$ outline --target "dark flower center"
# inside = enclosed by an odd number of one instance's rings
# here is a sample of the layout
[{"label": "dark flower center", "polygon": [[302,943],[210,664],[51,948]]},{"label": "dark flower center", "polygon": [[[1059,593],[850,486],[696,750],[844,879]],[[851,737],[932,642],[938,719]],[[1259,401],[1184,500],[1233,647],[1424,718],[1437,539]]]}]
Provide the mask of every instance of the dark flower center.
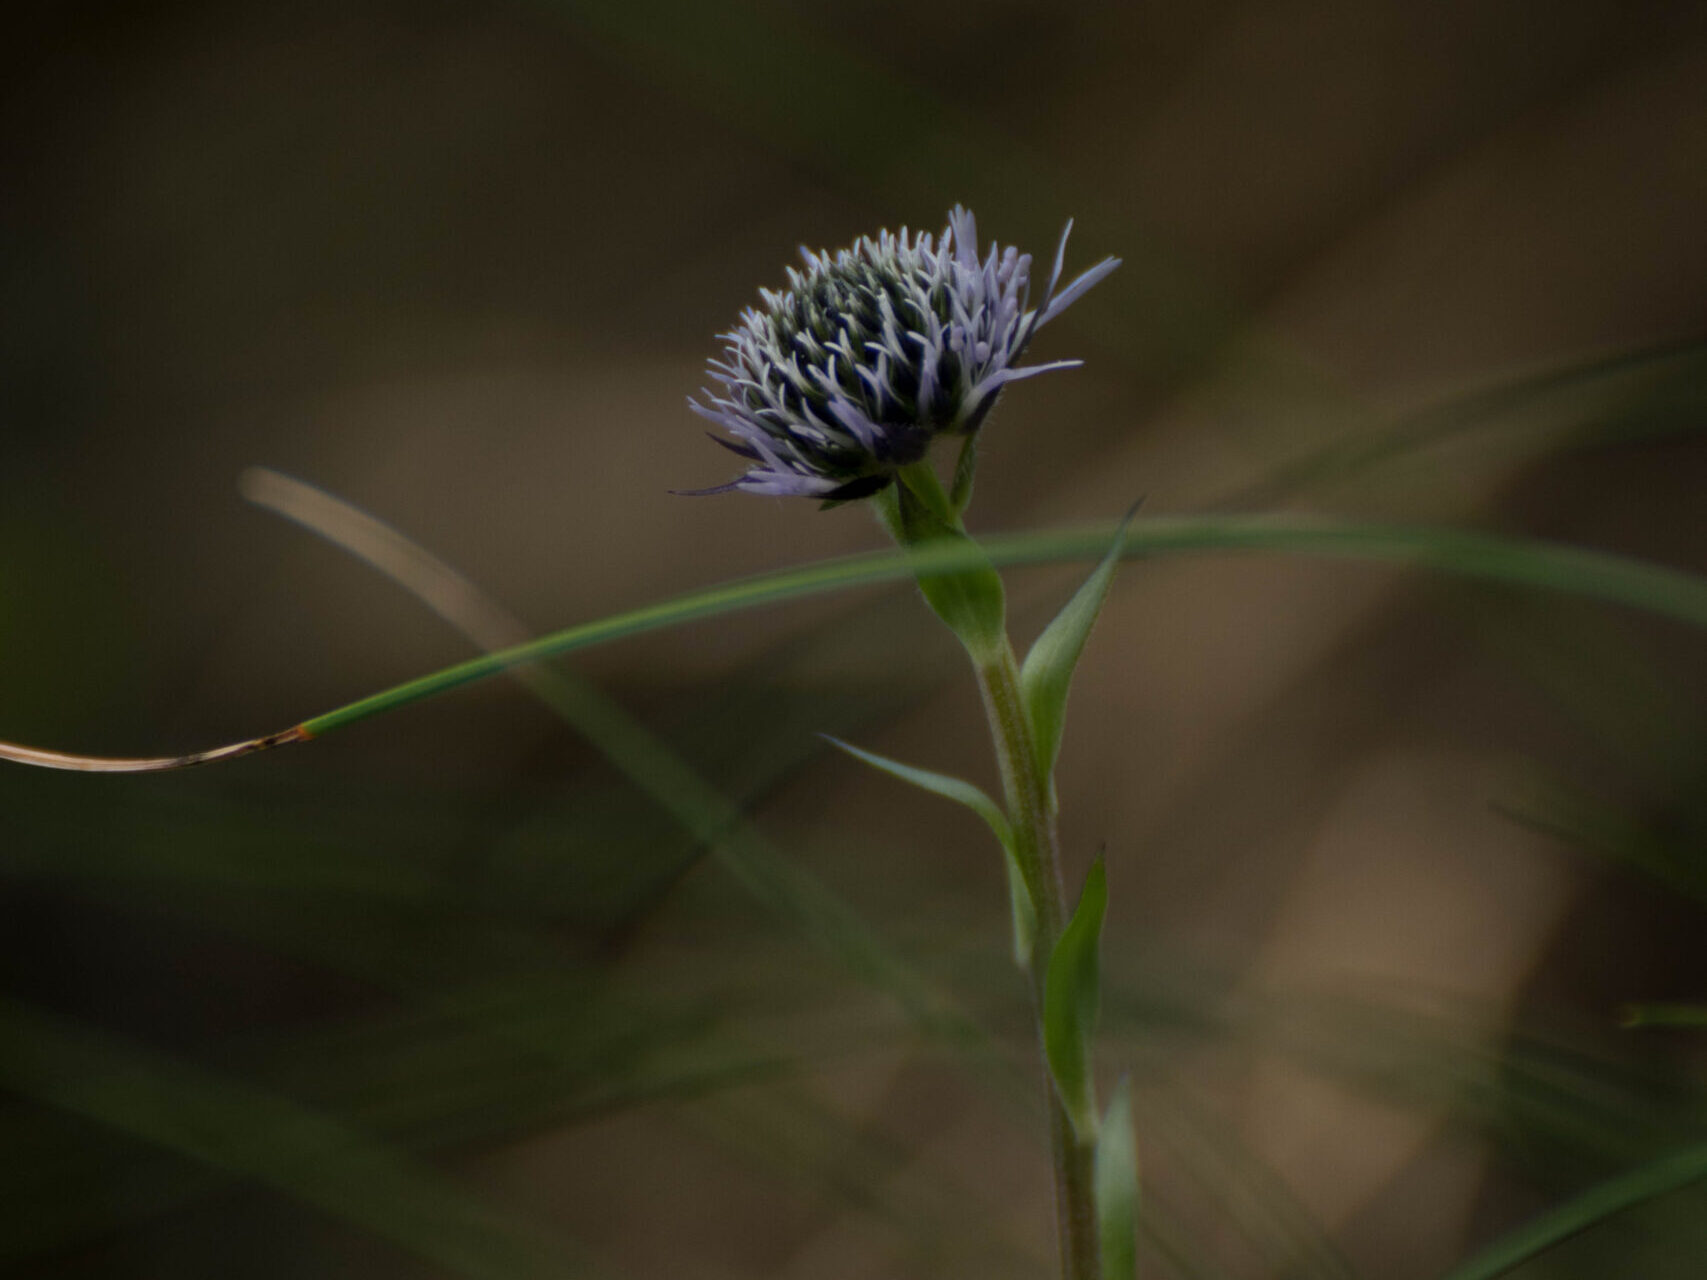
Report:
[{"label": "dark flower center", "polygon": [[[885,433],[875,452],[878,461],[899,466],[923,458],[933,434],[954,424],[964,373],[958,353],[941,349],[929,403],[920,403],[921,365],[927,345],[953,318],[948,286],[939,281],[926,296],[928,309],[919,304],[920,289],[870,258],[870,247],[862,242],[852,255],[814,273],[804,290],[789,290],[770,310],[779,351],[797,355],[802,367],[824,368],[832,358],[836,383]],[[805,402],[821,409],[826,396],[815,383],[802,387],[789,378],[779,387],[790,410],[799,411]],[[859,366],[871,371],[878,367],[877,348],[891,348],[882,364],[884,391],[879,396],[859,374]],[[884,301],[900,339],[900,356],[885,340]]]}]

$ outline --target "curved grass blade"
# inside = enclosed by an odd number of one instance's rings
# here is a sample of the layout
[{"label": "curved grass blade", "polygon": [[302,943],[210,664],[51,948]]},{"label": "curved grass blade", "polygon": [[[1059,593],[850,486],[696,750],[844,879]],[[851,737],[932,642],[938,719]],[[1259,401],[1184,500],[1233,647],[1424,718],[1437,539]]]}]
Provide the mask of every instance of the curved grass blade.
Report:
[{"label": "curved grass blade", "polygon": [[[452,567],[378,518],[323,490],[266,467],[248,467],[238,477],[238,489],[247,500],[288,519],[370,565],[427,605],[431,610],[483,649],[501,649],[525,643],[532,637],[528,628]],[[512,674],[530,685],[536,669],[523,667]]]},{"label": "curved grass blade", "polygon": [[[857,913],[807,872],[782,856],[752,827],[738,807],[665,743],[592,683],[566,671],[526,662],[510,669],[519,680],[695,838],[758,901],[868,983],[887,993],[920,1027],[966,1047],[983,1043],[984,1033],[907,965]],[[250,468],[240,479],[248,499],[278,512],[371,565],[411,593],[482,649],[512,651],[531,642],[526,626],[455,569],[385,523],[331,494],[267,468]]]},{"label": "curved grass blade", "polygon": [[[1260,551],[1415,565],[1469,577],[1562,592],[1643,609],[1707,629],[1707,578],[1606,553],[1465,531],[1375,526],[1320,519],[1212,517],[1159,518],[1129,529],[1123,540],[1123,557]],[[852,587],[896,581],[921,572],[953,572],[989,562],[999,565],[1039,564],[1101,556],[1115,531],[1106,529],[997,536],[975,548],[940,544],[903,553],[887,551],[844,557],[719,585],[573,627],[406,682],[304,722],[303,730],[318,735],[490,676],[516,665],[710,617]]]},{"label": "curved grass blade", "polygon": [[315,735],[299,725],[269,735],[203,751],[176,756],[154,757],[104,757],[62,752],[19,744],[0,742],[0,759],[22,764],[65,771],[107,773],[163,772],[234,759],[270,748],[308,740]]},{"label": "curved grass blade", "polygon": [[1707,1177],[1707,1144],[1699,1144],[1679,1151],[1598,1184],[1503,1237],[1475,1257],[1452,1270],[1443,1280],[1490,1280],[1506,1274],[1567,1239],[1589,1229],[1620,1212],[1684,1188]]},{"label": "curved grass blade", "polygon": [[[0,759],[55,768],[140,770],[184,767],[314,737],[463,686],[526,663],[710,617],[814,595],[906,579],[920,572],[947,573],[989,564],[1019,566],[1096,558],[1104,554],[1115,529],[1104,528],[997,536],[974,547],[939,544],[903,553],[888,551],[849,556],[708,587],[667,600],[572,627],[419,677],[342,706],[280,733],[191,756],[132,761],[59,753],[0,742]],[[1122,540],[1122,557],[1155,557],[1197,553],[1264,552],[1415,566],[1481,580],[1565,593],[1642,610],[1707,629],[1707,578],[1605,552],[1467,531],[1363,524],[1316,518],[1232,516],[1158,517],[1129,529]]]}]

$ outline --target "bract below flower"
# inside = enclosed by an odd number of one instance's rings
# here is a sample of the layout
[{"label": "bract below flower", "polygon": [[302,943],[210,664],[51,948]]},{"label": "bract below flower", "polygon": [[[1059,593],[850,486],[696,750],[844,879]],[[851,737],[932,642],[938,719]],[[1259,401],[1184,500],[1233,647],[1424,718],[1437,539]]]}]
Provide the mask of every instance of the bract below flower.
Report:
[{"label": "bract below flower", "polygon": [[934,437],[975,433],[1006,384],[1043,372],[1078,365],[1077,359],[1025,366],[1017,364],[1036,332],[1119,266],[1119,259],[1106,258],[1057,292],[1071,220],[1063,231],[1049,279],[1036,309],[1030,309],[1031,256],[993,242],[980,260],[974,214],[956,205],[941,235],[880,232],[832,254],[801,249],[806,268],[787,270],[788,288],[761,291],[762,306],[745,310],[736,329],[722,335],[725,351],[708,366],[719,391],[704,390],[705,403],[689,398],[691,408],[729,433],[712,437],[752,464],[741,477],[701,493],[743,490],[751,493],[808,496],[834,501],[866,497],[890,485],[897,469],[924,458]]}]

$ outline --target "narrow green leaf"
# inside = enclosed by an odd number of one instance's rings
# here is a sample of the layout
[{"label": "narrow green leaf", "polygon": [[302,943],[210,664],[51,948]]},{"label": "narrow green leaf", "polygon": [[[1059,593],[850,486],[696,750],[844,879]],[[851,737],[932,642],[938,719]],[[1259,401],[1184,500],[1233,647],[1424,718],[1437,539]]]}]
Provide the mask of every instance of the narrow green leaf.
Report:
[{"label": "narrow green leaf", "polygon": [[1136,1229],[1140,1201],[1138,1159],[1131,1107],[1131,1077],[1123,1076],[1116,1087],[1098,1135],[1094,1172],[1099,1232],[1101,1244],[1102,1280],[1136,1280]]},{"label": "narrow green leaf", "polygon": [[1121,524],[1106,554],[1081,586],[1035,641],[1024,660],[1020,675],[1021,691],[1032,732],[1035,757],[1040,776],[1051,779],[1063,729],[1066,703],[1073,672],[1112,583],[1135,507]]},{"label": "narrow green leaf", "polygon": [[936,795],[958,802],[978,814],[990,827],[1004,848],[1011,849],[1013,840],[1010,824],[1001,809],[989,795],[976,785],[956,777],[907,765],[876,753],[868,751],[826,734],[820,736],[846,753],[890,775]]},{"label": "narrow green leaf", "polygon": [[1036,928],[1033,900],[1018,861],[1011,825],[1002,810],[988,794],[974,784],[952,776],[918,768],[854,746],[830,735],[819,735],[839,749],[883,772],[931,793],[960,803],[979,815],[996,835],[1007,864],[1013,920],[1013,943],[1016,962],[1023,968],[1029,968]]},{"label": "narrow green leaf", "polygon": [[1046,975],[1044,1002],[1044,1041],[1051,1074],[1080,1144],[1094,1142],[1098,1125],[1091,1057],[1100,998],[1098,953],[1101,927],[1107,903],[1106,874],[1101,857],[1092,864],[1077,906],[1054,949]]},{"label": "narrow green leaf", "polygon": [[1493,1244],[1449,1273],[1445,1280],[1491,1280],[1518,1268],[1553,1246],[1604,1221],[1615,1214],[1707,1178],[1707,1144],[1691,1146],[1604,1181],[1496,1240]]}]

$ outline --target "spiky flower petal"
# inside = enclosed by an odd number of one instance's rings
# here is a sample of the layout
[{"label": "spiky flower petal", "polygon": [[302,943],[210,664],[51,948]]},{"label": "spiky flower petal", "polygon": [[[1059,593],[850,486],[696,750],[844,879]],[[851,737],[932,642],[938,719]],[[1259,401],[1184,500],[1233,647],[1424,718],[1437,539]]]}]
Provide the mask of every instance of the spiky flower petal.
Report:
[{"label": "spiky flower petal", "polygon": [[1017,363],[1036,332],[1120,264],[1108,257],[1057,292],[1071,220],[1065,227],[1040,304],[1030,310],[1030,255],[993,243],[980,261],[974,215],[956,205],[941,235],[880,232],[832,255],[802,249],[805,270],[788,269],[785,290],[761,290],[762,308],[748,308],[708,369],[721,391],[704,390],[706,404],[690,399],[690,408],[729,432],[713,438],[751,463],[744,475],[715,489],[845,500],[876,494],[891,483],[898,468],[924,458],[934,437],[975,433],[1007,383],[1082,362],[1073,359],[1023,367]]}]

